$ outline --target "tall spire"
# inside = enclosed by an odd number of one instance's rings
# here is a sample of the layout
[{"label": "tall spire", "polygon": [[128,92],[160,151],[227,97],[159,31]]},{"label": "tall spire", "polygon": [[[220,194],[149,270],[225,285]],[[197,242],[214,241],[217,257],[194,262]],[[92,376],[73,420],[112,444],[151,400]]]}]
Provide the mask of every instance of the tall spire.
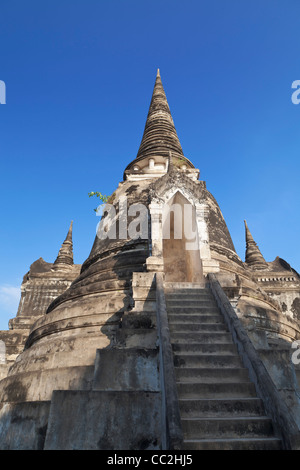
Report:
[{"label": "tall spire", "polygon": [[170,150],[173,156],[183,157],[183,151],[178,137],[176,131],[161,79],[159,69],[158,69],[151,101],[145,126],[143,137],[137,154],[136,161],[140,160],[142,158],[158,155],[168,157]]},{"label": "tall spire", "polygon": [[246,250],[245,261],[247,264],[255,269],[265,269],[269,266],[268,265],[262,255],[257,245],[252,236],[245,220],[244,222],[245,224],[246,246]]},{"label": "tall spire", "polygon": [[73,259],[73,250],[72,233],[73,221],[71,221],[70,227],[67,236],[60,249],[57,257],[54,263],[55,266],[57,267],[61,265],[72,265],[74,264]]},{"label": "tall spire", "polygon": [[145,159],[160,157],[168,161],[170,151],[173,159],[179,158],[181,160],[190,168],[195,168],[192,164],[184,155],[175,127],[162,83],[159,69],[157,69],[157,73],[155,83],[141,143],[135,160],[128,165],[126,169],[127,170],[132,166]]}]

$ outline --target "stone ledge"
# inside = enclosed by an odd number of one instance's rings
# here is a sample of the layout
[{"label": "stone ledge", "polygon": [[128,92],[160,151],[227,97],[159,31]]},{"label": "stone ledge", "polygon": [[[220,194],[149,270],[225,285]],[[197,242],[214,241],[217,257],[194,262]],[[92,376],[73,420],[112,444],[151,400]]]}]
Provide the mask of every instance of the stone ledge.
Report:
[{"label": "stone ledge", "polygon": [[54,391],[52,396],[48,427],[44,450],[153,450],[161,448],[161,429],[160,416],[161,402],[160,393],[146,391]]}]

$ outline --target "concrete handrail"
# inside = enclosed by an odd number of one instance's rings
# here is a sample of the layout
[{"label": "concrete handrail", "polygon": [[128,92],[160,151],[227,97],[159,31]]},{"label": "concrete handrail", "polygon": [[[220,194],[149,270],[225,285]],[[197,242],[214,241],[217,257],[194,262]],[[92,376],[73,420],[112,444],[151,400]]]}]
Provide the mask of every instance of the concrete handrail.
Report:
[{"label": "concrete handrail", "polygon": [[163,434],[163,448],[169,450],[180,450],[182,447],[183,437],[177,391],[173,354],[170,338],[169,326],[164,292],[163,273],[158,272],[156,275],[156,302],[157,324],[159,340],[160,362],[160,371],[162,395]]},{"label": "concrete handrail", "polygon": [[214,274],[208,274],[211,290],[221,311],[223,314],[227,325],[231,333],[245,366],[249,370],[250,379],[254,382],[258,396],[261,398],[264,404],[266,413],[269,415],[273,422],[276,434],[282,439],[283,445],[286,450],[300,450],[300,431],[290,411],[278,391],[264,364],[258,354],[246,331],[222,288]]}]

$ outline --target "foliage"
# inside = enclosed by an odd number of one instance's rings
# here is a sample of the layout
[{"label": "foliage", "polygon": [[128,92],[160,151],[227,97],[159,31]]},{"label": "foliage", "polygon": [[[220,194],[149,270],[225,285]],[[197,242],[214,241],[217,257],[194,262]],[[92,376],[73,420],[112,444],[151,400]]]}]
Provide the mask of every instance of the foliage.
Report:
[{"label": "foliage", "polygon": [[[104,195],[101,193],[96,191],[94,192],[95,191],[88,193],[88,196],[91,197],[96,196],[102,203],[106,203],[108,202],[109,196],[105,195]],[[93,211],[97,212],[97,208]]]}]

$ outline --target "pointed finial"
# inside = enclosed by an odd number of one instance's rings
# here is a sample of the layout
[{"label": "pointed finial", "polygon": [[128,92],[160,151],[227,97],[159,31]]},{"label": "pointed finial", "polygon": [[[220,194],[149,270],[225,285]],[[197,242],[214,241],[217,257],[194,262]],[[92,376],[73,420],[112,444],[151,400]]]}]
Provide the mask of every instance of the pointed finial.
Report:
[{"label": "pointed finial", "polygon": [[158,67],[157,72],[157,77],[160,77],[160,70]]},{"label": "pointed finial", "polygon": [[254,241],[250,231],[247,224],[246,220],[244,220],[245,228],[246,239],[246,243],[250,241],[248,240],[252,240]]},{"label": "pointed finial", "polygon": [[71,222],[68,233],[66,239],[67,240],[71,241],[72,243],[72,235],[73,221],[71,221]]}]

